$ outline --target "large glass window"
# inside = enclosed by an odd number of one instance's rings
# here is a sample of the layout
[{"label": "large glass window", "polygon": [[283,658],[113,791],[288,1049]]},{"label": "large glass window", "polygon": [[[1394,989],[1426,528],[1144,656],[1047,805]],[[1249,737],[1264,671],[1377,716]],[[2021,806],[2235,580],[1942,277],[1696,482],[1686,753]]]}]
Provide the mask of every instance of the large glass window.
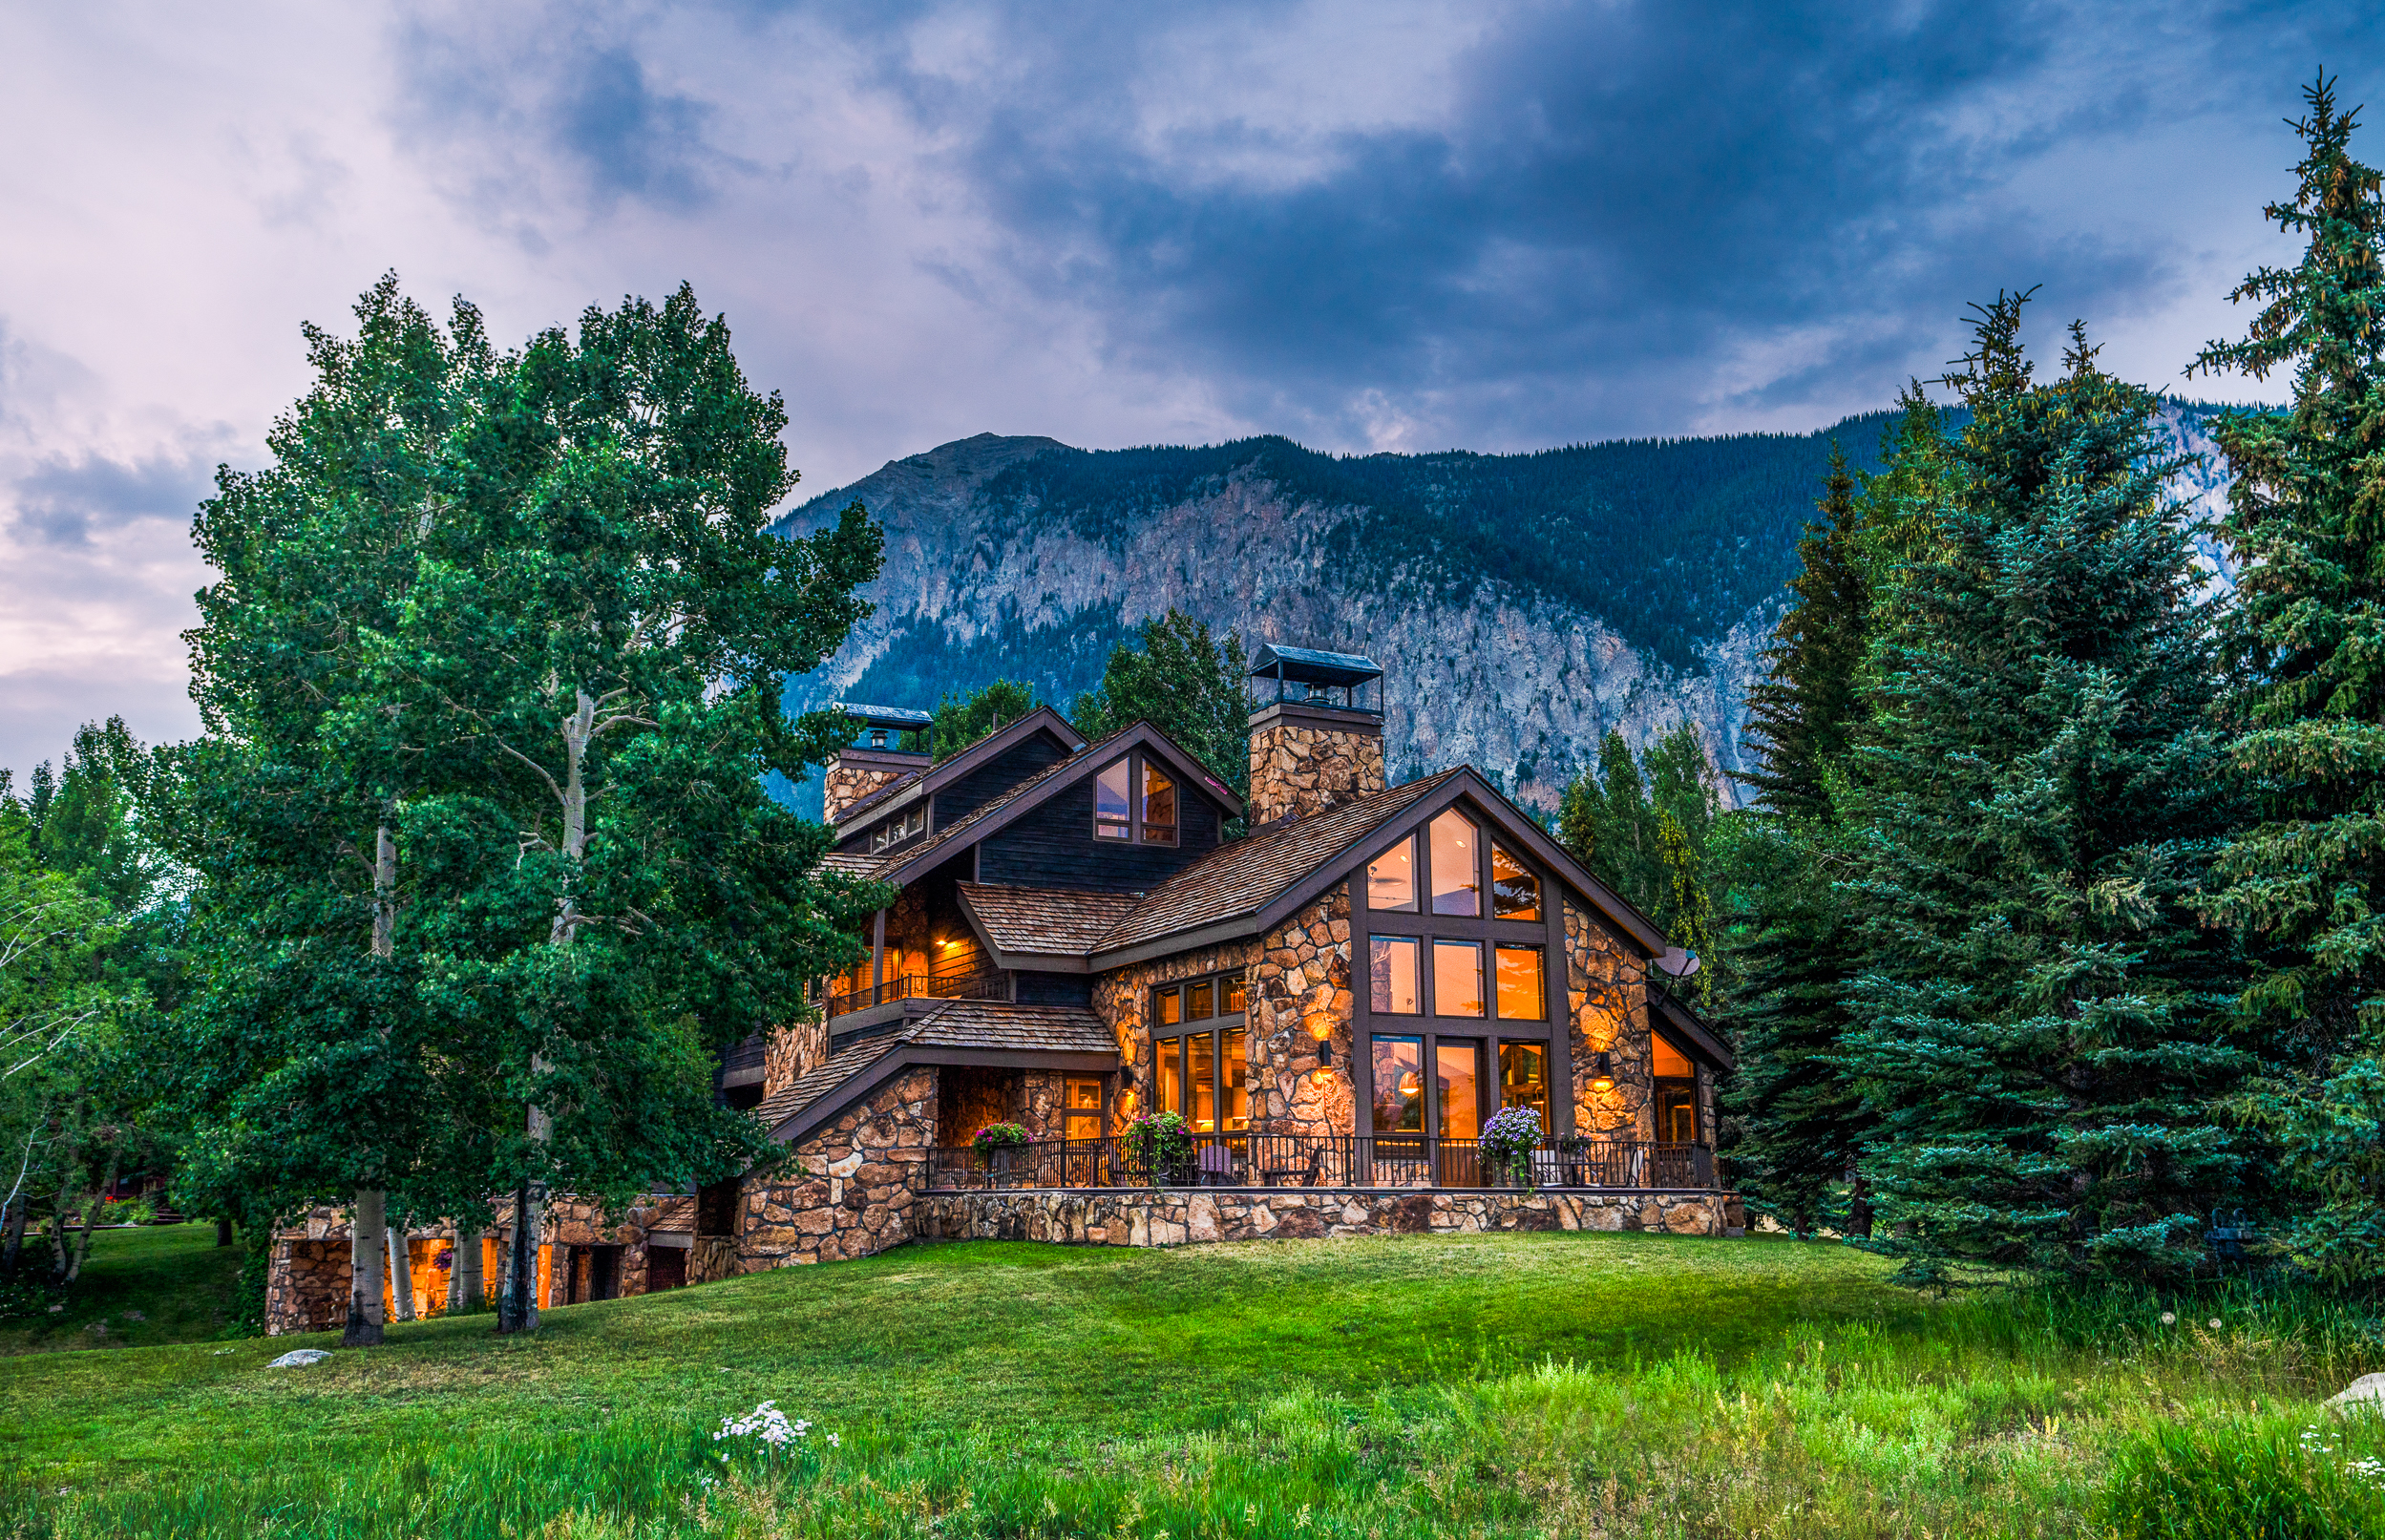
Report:
[{"label": "large glass window", "polygon": [[1494,842],[1491,848],[1491,866],[1494,918],[1522,921],[1536,921],[1542,918],[1538,878],[1507,851]]},{"label": "large glass window", "polygon": [[1145,759],[1142,764],[1142,838],[1144,843],[1175,844],[1177,837],[1177,793],[1175,784],[1159,766]]},{"label": "large glass window", "polygon": [[1160,1025],[1175,1025],[1183,1021],[1181,994],[1177,988],[1170,987],[1157,991],[1157,1020]]},{"label": "large glass window", "polygon": [[1547,999],[1544,983],[1541,948],[1500,945],[1495,948],[1497,1015],[1502,1019],[1538,1021],[1547,1018]]},{"label": "large glass window", "polygon": [[1699,1101],[1695,1064],[1661,1034],[1652,1034],[1651,1068],[1654,1078],[1656,1136],[1661,1142],[1695,1143],[1699,1137]]},{"label": "large glass window", "polygon": [[1435,1045],[1438,1132],[1444,1138],[1473,1139],[1480,1130],[1479,1043],[1440,1041]]},{"label": "large glass window", "polygon": [[1065,1082],[1063,1137],[1068,1140],[1084,1140],[1100,1138],[1102,1130],[1103,1084],[1100,1079],[1071,1077]]},{"label": "large glass window", "polygon": [[1154,1091],[1155,1110],[1181,1112],[1183,1106],[1183,1039],[1172,1037],[1155,1042],[1155,1069]]},{"label": "large glass window", "polygon": [[1695,1069],[1690,1060],[1661,1034],[1652,1034],[1652,1072],[1657,1078],[1694,1077]]},{"label": "large glass window", "polygon": [[1366,901],[1368,908],[1382,912],[1416,912],[1417,897],[1414,865],[1414,841],[1412,837],[1404,840],[1370,862],[1367,871]]},{"label": "large glass window", "polygon": [[1246,979],[1244,974],[1237,972],[1226,976],[1222,984],[1224,996],[1223,1011],[1227,1014],[1240,1014],[1246,1010]]},{"label": "large glass window", "polygon": [[1548,1050],[1544,1044],[1526,1042],[1503,1042],[1500,1045],[1500,1100],[1503,1107],[1527,1107],[1538,1112],[1544,1132],[1554,1132],[1551,1119],[1547,1067]]},{"label": "large glass window", "polygon": [[1095,837],[1124,840],[1131,839],[1129,790],[1130,786],[1130,761],[1123,759],[1098,772],[1096,779]]},{"label": "large glass window", "polygon": [[1220,1032],[1220,1077],[1223,1127],[1231,1132],[1248,1129],[1247,1033],[1239,1028]]},{"label": "large glass window", "polygon": [[1423,1077],[1423,1039],[1375,1037],[1370,1044],[1373,1091],[1373,1128],[1377,1134],[1425,1131],[1425,1088]]},{"label": "large glass window", "polygon": [[1482,1017],[1485,1013],[1485,1002],[1482,946],[1480,942],[1436,939],[1433,945],[1433,984],[1434,1015],[1448,1017]]},{"label": "large glass window", "polygon": [[1374,937],[1370,939],[1370,1010],[1382,1014],[1421,1014],[1420,962],[1421,939],[1407,937]]},{"label": "large glass window", "polygon": [[1188,1090],[1190,1101],[1184,1113],[1194,1131],[1213,1132],[1217,1130],[1217,1107],[1216,1041],[1214,1033],[1204,1032],[1187,1037],[1189,1055]]},{"label": "large glass window", "polygon": [[1204,980],[1188,985],[1187,1020],[1206,1019],[1216,1014],[1214,1007],[1215,985],[1213,981]]},{"label": "large glass window", "polygon": [[1479,830],[1453,809],[1433,819],[1429,827],[1430,860],[1433,914],[1480,918]]}]

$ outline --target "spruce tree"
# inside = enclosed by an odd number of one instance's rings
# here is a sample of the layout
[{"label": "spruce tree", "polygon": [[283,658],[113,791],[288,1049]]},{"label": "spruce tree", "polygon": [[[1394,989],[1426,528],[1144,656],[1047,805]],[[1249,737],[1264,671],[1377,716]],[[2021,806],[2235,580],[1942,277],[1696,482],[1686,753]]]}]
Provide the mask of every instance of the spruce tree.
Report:
[{"label": "spruce tree", "polygon": [[2374,1131],[2385,1123],[2385,206],[2378,174],[2350,154],[2357,113],[2339,110],[2332,82],[2323,77],[2307,90],[2308,114],[2294,125],[2306,145],[2292,200],[2267,207],[2268,221],[2307,242],[2297,264],[2255,271],[2229,297],[2261,306],[2244,341],[2208,346],[2194,368],[2261,377],[2290,369],[2295,390],[2290,411],[2229,413],[2212,431],[2235,475],[2223,532],[2242,561],[2235,605],[2225,636],[2236,767],[2252,800],[2251,818],[2220,854],[2209,910],[2246,934],[2254,964],[2240,1008],[2280,1040],[2287,1072],[2251,1089],[2240,1108],[2283,1141],[2286,1174],[2306,1189],[2296,1241],[2323,1269],[2339,1277],[2385,1276],[2385,1159]]},{"label": "spruce tree", "polygon": [[1775,630],[1775,645],[1767,651],[1768,678],[1749,691],[1747,732],[1759,758],[1746,778],[1759,791],[1768,812],[1791,818],[1823,819],[1830,812],[1825,768],[1842,763],[1857,716],[1856,680],[1866,643],[1870,586],[1855,543],[1862,522],[1855,479],[1840,448],[1834,443],[1822,496],[1816,503],[1822,521],[1808,523],[1798,548],[1801,570],[1788,583],[1792,601]]},{"label": "spruce tree", "polygon": [[1859,833],[1847,883],[1868,956],[1840,1060],[1871,1094],[1883,1121],[1862,1164],[1889,1232],[1872,1243],[1901,1257],[1905,1280],[1946,1285],[1973,1266],[2145,1276],[2189,1267],[2200,1255],[2198,1213],[2232,1186],[2239,1158],[2210,1108],[2249,1065],[2220,1025],[2233,954],[2191,908],[2227,804],[2220,746],[2206,717],[2214,690],[2209,619],[2198,605],[2188,536],[2163,488],[2179,467],[2154,435],[2155,397],[2100,371],[2078,327],[2058,382],[2037,387],[2017,336],[2025,294],[1978,308],[1974,348],[1949,381],[1973,416],[1950,455],[1932,538],[1904,571],[1893,630],[1877,643],[1868,733],[1848,802]]}]

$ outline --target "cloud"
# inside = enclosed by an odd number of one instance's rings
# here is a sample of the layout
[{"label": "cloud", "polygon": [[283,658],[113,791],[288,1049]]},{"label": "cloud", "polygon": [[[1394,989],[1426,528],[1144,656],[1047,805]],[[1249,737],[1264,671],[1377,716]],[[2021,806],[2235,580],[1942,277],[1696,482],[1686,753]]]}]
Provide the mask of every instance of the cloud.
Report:
[{"label": "cloud", "polygon": [[142,520],[158,520],[170,527],[158,532],[162,538],[179,538],[197,504],[211,490],[210,464],[201,456],[167,452],[126,462],[96,454],[41,460],[18,476],[5,495],[11,531],[28,545],[89,547],[95,530],[113,530]]}]

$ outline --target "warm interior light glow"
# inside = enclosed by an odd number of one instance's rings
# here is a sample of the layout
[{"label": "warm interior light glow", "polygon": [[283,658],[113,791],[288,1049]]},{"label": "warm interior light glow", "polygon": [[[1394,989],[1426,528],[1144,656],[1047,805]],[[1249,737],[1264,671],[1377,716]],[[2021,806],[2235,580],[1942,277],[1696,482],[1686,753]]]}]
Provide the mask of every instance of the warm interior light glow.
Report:
[{"label": "warm interior light glow", "polygon": [[1404,1098],[1415,1098],[1421,1094],[1422,1084],[1420,1075],[1413,1070],[1404,1074],[1399,1083],[1399,1092]]}]

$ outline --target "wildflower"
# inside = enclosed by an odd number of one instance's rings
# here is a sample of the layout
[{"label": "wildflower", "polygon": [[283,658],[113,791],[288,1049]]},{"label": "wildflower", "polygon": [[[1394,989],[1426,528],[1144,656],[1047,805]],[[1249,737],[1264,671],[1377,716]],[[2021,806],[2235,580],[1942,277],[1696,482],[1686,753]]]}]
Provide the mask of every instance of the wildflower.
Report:
[{"label": "wildflower", "polygon": [[830,1448],[840,1448],[840,1440],[838,1435],[833,1432],[825,1436]]},{"label": "wildflower", "polygon": [[2165,1326],[2175,1325],[2177,1318],[2174,1312],[2164,1311],[2160,1318],[2162,1324]]},{"label": "wildflower", "polygon": [[2214,1318],[2209,1320],[2208,1325],[2209,1329],[2215,1331],[2222,1329],[2222,1322],[2220,1318]]}]

